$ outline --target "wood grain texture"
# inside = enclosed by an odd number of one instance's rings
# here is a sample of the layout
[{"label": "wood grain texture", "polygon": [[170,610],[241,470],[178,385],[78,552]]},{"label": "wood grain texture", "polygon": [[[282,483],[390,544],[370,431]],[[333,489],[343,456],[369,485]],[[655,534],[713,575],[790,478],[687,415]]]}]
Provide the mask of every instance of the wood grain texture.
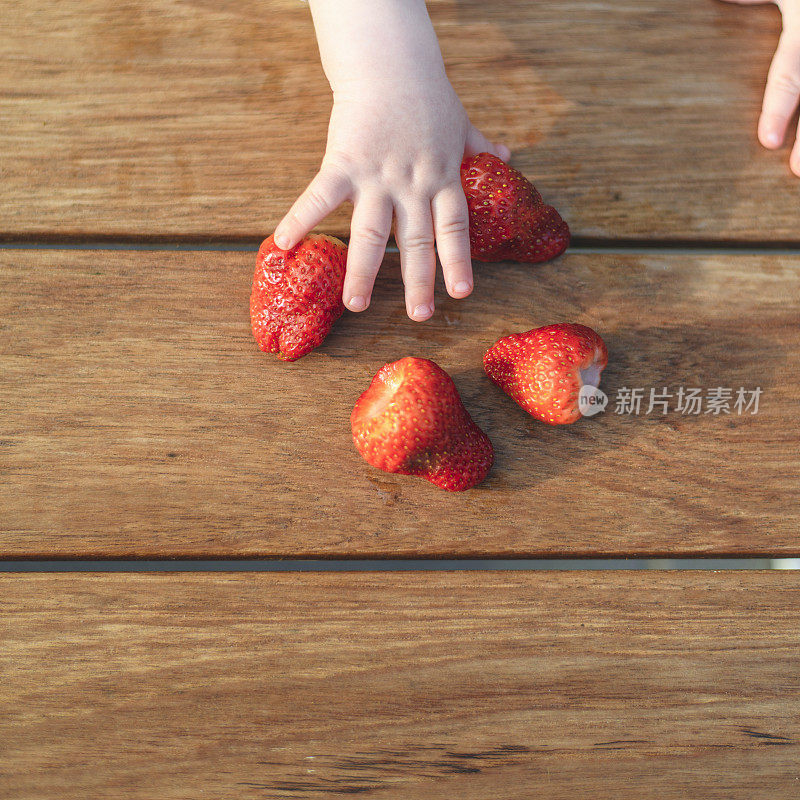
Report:
[{"label": "wood grain texture", "polygon": [[[769,554],[800,554],[800,442],[796,370],[800,355],[800,257],[571,255],[538,269],[508,264],[478,266],[476,292],[467,302],[447,299],[439,287],[437,312],[430,323],[413,323],[405,317],[396,255],[387,257],[370,311],[343,316],[322,348],[290,366],[260,352],[250,336],[248,306],[254,252],[7,251],[0,252],[0,498],[0,553],[3,557],[104,556],[487,556]],[[485,483],[468,493],[449,494],[420,479],[385,474],[366,465],[352,445],[349,418],[353,404],[380,366],[408,354],[432,358],[452,375],[467,407],[495,444],[496,464]],[[484,377],[482,354],[501,335],[557,321],[575,321],[597,328],[609,346],[610,362],[601,384],[612,400],[605,414],[555,429],[532,420]],[[616,414],[616,402],[623,387],[677,391],[678,387],[763,388],[758,414],[678,414],[673,396],[669,413]]]},{"label": "wood grain texture", "polygon": [[332,798],[353,795],[407,800],[608,797],[623,798],[797,798],[800,751],[798,648],[800,644],[800,589],[796,573],[538,573],[3,575],[0,579],[0,795],[17,800],[116,798]]},{"label": "wood grain texture", "polygon": [[[264,238],[313,175],[323,153],[330,97],[319,63],[308,9],[296,0],[33,0],[10,0],[3,4],[4,25],[0,29],[0,236],[160,236]],[[429,4],[452,80],[474,120],[490,136],[507,142],[514,151],[513,163],[530,176],[581,237],[645,239],[800,240],[796,210],[800,184],[788,173],[788,150],[770,154],[757,146],[755,130],[767,68],[781,25],[773,7],[742,8],[709,0],[636,0],[485,3],[481,0],[432,0]],[[347,234],[349,220],[343,210],[325,224],[330,233]]]}]

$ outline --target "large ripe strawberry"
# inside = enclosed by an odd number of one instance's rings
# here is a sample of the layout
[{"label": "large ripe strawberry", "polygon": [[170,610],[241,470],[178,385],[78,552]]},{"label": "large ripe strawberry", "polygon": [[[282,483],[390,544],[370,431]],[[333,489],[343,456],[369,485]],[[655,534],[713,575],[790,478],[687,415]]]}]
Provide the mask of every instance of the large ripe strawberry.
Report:
[{"label": "large ripe strawberry", "polygon": [[383,366],[357,402],[351,414],[351,421],[354,443],[361,454],[369,464],[387,472],[420,476],[441,488],[451,491],[466,490],[481,482],[493,463],[493,449],[489,439],[474,422],[464,407],[451,377],[435,363],[426,359],[407,357]]},{"label": "large ripe strawberry", "polygon": [[489,153],[482,153],[461,162],[462,185],[468,202],[471,252],[474,259],[482,261],[493,261],[511,260],[529,263],[540,263],[556,257],[566,249],[570,240],[569,228],[554,208],[544,203],[540,194],[524,175]]},{"label": "large ripe strawberry", "polygon": [[250,302],[251,327],[256,340],[263,351],[277,354],[283,361],[293,361],[305,355],[322,343],[334,323],[343,313],[342,291],[345,272],[347,247],[335,237],[323,235],[310,235],[292,249],[285,252],[276,246],[271,235],[263,242],[258,253]]},{"label": "large ripe strawberry", "polygon": [[560,323],[537,328],[524,333],[512,334],[502,338],[491,347],[484,356],[484,368],[489,378],[507,393],[528,413],[548,424],[566,424],[574,422],[582,416],[579,406],[579,392],[583,385],[599,386],[601,372],[608,363],[607,346],[596,332],[584,325]]}]

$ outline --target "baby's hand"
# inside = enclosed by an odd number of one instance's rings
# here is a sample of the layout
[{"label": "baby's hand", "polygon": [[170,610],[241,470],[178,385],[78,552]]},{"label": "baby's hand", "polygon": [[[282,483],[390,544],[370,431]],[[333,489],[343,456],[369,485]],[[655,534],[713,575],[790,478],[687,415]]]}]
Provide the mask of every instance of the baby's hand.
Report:
[{"label": "baby's hand", "polygon": [[469,295],[473,287],[467,205],[459,177],[462,156],[487,151],[507,160],[509,149],[491,144],[474,128],[446,76],[436,37],[423,0],[310,0],[322,60],[334,97],[326,150],[320,171],[275,230],[275,243],[288,250],[345,200],[354,202],[343,301],[352,312],[367,309],[394,218],[408,314],[413,320],[424,321],[432,315],[437,246],[448,293],[457,299]]},{"label": "baby's hand", "polygon": [[[770,149],[777,149],[783,144],[789,122],[797,108],[800,97],[800,0],[774,0],[782,13],[783,29],[768,75],[758,130],[758,137],[763,146]],[[790,158],[790,166],[795,175],[800,176],[800,130],[793,147]],[[773,0],[727,0],[743,4],[765,3]]]},{"label": "baby's hand", "polygon": [[467,205],[460,179],[460,164],[463,156],[488,151],[507,159],[509,149],[492,145],[472,126],[450,83],[440,79],[426,85],[396,86],[358,86],[336,96],[330,122],[327,147],[320,171],[276,229],[275,242],[288,250],[345,200],[354,202],[343,299],[351,311],[363,311],[369,304],[375,278],[381,265],[394,214],[408,316],[420,322],[432,316],[436,259],[434,249],[435,241],[449,295],[457,299],[469,296],[473,285]]}]

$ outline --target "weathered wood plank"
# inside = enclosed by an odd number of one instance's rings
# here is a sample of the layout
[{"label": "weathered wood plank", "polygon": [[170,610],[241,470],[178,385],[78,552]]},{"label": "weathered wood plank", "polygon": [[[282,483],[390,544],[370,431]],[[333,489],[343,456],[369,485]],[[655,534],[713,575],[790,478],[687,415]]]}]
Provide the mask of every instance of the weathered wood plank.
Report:
[{"label": "weathered wood plank", "polygon": [[18,800],[112,796],[119,798],[330,798],[354,794],[413,800],[435,798],[604,797],[633,798],[796,798],[800,755],[799,684],[797,664],[800,589],[792,573],[580,573],[3,575],[0,579],[0,794]]},{"label": "weathered wood plank", "polygon": [[[796,372],[800,354],[800,257],[573,255],[537,269],[512,264],[480,265],[475,294],[467,302],[448,299],[439,291],[437,313],[429,323],[413,323],[405,317],[396,255],[387,259],[369,312],[344,316],[322,348],[290,366],[258,351],[249,331],[248,300],[254,253],[221,252],[9,251],[0,252],[0,498],[0,556],[479,556],[789,554],[800,553],[800,442]],[[419,479],[387,475],[366,465],[352,446],[348,414],[380,365],[406,355],[429,356],[452,374],[467,406],[495,443],[496,465],[485,484],[465,494],[448,494]],[[553,429],[532,420],[483,376],[483,351],[501,335],[560,320],[591,324],[606,338],[611,354],[603,385],[612,400],[605,414]],[[649,388],[677,393],[679,387],[763,389],[757,414],[681,414],[672,396],[667,414],[647,413]],[[615,414],[622,388],[644,388],[646,396],[639,414]]]},{"label": "weathered wood plank", "polygon": [[[330,97],[318,60],[308,9],[296,0],[131,0],[121,3],[104,0],[13,0],[4,4],[0,41],[0,236],[126,236],[263,237],[314,173],[323,151]],[[797,181],[788,172],[786,153],[767,153],[759,148],[754,133],[766,71],[781,26],[774,8],[740,8],[707,0],[666,0],[645,4],[637,0],[485,3],[480,0],[433,0],[429,3],[454,85],[477,124],[512,147],[515,162],[563,212],[578,236],[672,239],[798,240]],[[344,211],[327,222],[329,232],[347,233]]]}]

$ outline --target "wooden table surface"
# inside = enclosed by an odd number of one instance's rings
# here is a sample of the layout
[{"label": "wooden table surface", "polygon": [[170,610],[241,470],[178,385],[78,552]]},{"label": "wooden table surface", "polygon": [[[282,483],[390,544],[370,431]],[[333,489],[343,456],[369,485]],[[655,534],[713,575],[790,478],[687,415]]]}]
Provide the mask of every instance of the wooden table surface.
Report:
[{"label": "wooden table surface", "polygon": [[349,575],[5,575],[0,618],[0,786],[14,799],[110,797],[128,798],[335,798],[346,794],[424,800],[429,798],[614,797],[636,800],[657,794],[665,798],[797,798],[800,741],[798,647],[800,586],[790,573],[446,573]]},{"label": "wooden table surface", "polygon": [[[261,240],[313,175],[323,153],[330,97],[318,60],[308,8],[298,0],[6,0],[0,38],[0,165],[0,234],[8,238],[129,237]],[[741,8],[711,0],[505,2],[434,0],[429,3],[451,78],[473,120],[490,135],[504,140],[513,150],[513,163],[534,179],[540,191],[564,213],[576,235],[592,239],[799,241],[796,219],[800,185],[788,175],[788,150],[771,154],[760,149],[754,137],[764,79],[781,24],[775,7]],[[324,226],[330,233],[347,233],[347,216],[341,212]]]},{"label": "wooden table surface", "polygon": [[[373,305],[366,314],[347,314],[319,350],[290,366],[258,350],[249,331],[248,300],[254,260],[252,252],[6,251],[0,253],[0,318],[7,320],[0,349],[5,370],[0,396],[6,422],[0,449],[7,492],[6,512],[0,522],[0,554],[7,557],[134,556],[353,556],[772,555],[800,553],[800,436],[796,368],[800,355],[800,256],[571,255],[540,268],[510,264],[479,265],[475,295],[463,302],[444,298],[431,323],[413,323],[405,317],[397,257],[388,256]],[[354,403],[380,365],[409,354],[432,358],[452,374],[467,406],[495,444],[496,464],[485,484],[467,493],[446,493],[419,479],[388,475],[366,465],[353,446],[348,418]],[[548,427],[531,419],[484,377],[481,355],[500,335],[555,321],[578,321],[602,331],[611,354],[602,384],[610,399],[606,412],[570,426]],[[676,410],[678,387],[762,389],[757,412],[683,414]],[[616,413],[623,388],[646,388],[640,413]],[[674,395],[648,414],[650,387]]]},{"label": "wooden table surface", "polygon": [[[476,293],[466,302],[439,297],[433,320],[414,324],[404,316],[396,255],[388,254],[368,313],[344,316],[322,348],[291,366],[258,352],[250,336],[247,303],[256,247],[313,174],[322,155],[330,99],[317,56],[307,7],[296,0],[6,0],[0,34],[0,313],[0,797],[21,800],[112,798],[333,798],[354,794],[398,800],[513,798],[797,798],[800,601],[797,572],[555,572],[8,574],[8,559],[125,559],[134,573],[143,559],[800,556],[800,400],[796,366],[800,357],[800,183],[787,170],[788,152],[767,153],[754,140],[764,78],[781,24],[774,6],[747,8],[708,0],[505,2],[434,0],[428,3],[452,80],[475,123],[513,148],[513,160],[568,219],[579,246],[549,266],[476,265]],[[368,468],[351,445],[348,419],[352,404],[381,364],[409,354],[431,357],[452,373],[467,406],[495,443],[497,464],[483,486],[458,496]],[[609,343],[606,413],[557,430],[535,423],[483,377],[481,355],[498,336],[557,320],[594,326]],[[678,388],[761,390],[758,413],[683,414],[675,406]],[[634,387],[645,394],[640,413],[616,413],[619,397]],[[670,391],[668,414],[647,413],[649,390]],[[330,233],[347,234],[346,208],[324,223]]]}]

